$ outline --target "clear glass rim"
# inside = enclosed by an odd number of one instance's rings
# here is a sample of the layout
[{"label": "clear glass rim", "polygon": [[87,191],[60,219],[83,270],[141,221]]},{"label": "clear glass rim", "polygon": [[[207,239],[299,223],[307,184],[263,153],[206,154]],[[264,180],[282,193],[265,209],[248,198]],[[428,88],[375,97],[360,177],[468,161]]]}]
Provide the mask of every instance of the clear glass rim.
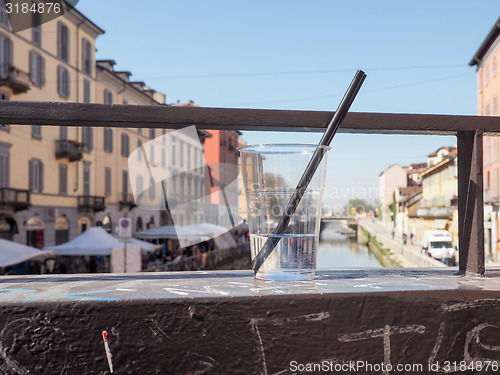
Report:
[{"label": "clear glass rim", "polygon": [[313,144],[299,144],[286,143],[282,144],[262,144],[248,145],[237,147],[238,152],[253,153],[312,153],[315,149],[320,148],[328,151],[332,148],[329,146]]}]

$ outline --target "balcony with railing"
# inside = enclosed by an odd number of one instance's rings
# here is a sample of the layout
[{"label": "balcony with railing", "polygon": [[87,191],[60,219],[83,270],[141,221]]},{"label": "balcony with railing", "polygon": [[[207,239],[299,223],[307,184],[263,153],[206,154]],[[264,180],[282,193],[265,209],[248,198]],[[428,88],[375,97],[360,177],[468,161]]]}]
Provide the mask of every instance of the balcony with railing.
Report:
[{"label": "balcony with railing", "polygon": [[19,211],[27,209],[31,206],[30,197],[30,191],[26,190],[3,187],[4,188],[0,188],[0,207],[4,206],[5,207],[10,207],[15,211]]},{"label": "balcony with railing", "polygon": [[28,73],[19,69],[14,66],[9,65],[5,65],[0,67],[0,86],[7,86],[12,88],[14,94],[26,93],[30,89],[31,85],[30,77]]},{"label": "balcony with railing", "polygon": [[[500,269],[485,270],[483,200],[483,134],[500,134],[500,122],[496,117],[367,113],[349,113],[340,131],[353,133],[390,134],[453,134],[457,136],[458,156],[458,197],[459,267],[407,269],[335,269],[319,271],[314,281],[266,282],[255,280],[251,271],[171,272],[124,275],[68,275],[8,277],[0,278],[5,287],[0,303],[4,370],[13,373],[40,373],[42,368],[54,373],[194,373],[227,374],[231,373],[286,374],[304,372],[305,364],[316,365],[309,373],[319,373],[318,367],[339,373],[390,373],[380,367],[416,364],[413,373],[463,372],[459,366],[483,365],[481,373],[495,373],[500,362]],[[96,104],[0,102],[0,123],[111,127],[166,128],[176,129],[195,124],[199,129],[297,131],[323,131],[332,116],[332,112],[176,107],[113,106]]]},{"label": "balcony with railing", "polygon": [[63,139],[54,141],[56,142],[56,149],[55,153],[56,159],[66,158],[70,161],[80,161],[83,157],[84,144],[78,141]]},{"label": "balcony with railing", "polygon": [[78,210],[81,212],[97,212],[105,210],[106,206],[105,205],[105,197],[94,196],[88,195],[78,196]]},{"label": "balcony with railing", "polygon": [[136,205],[135,199],[132,193],[122,193],[120,196],[119,209],[120,211],[125,208],[129,208],[130,211],[132,209],[137,206]]}]

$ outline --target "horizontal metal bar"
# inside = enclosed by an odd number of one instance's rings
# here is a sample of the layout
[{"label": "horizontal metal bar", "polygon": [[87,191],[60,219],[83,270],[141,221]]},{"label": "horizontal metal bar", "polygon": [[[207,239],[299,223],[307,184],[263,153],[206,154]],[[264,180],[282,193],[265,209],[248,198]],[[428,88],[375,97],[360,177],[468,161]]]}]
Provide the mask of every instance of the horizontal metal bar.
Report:
[{"label": "horizontal metal bar", "polygon": [[[334,112],[322,111],[271,110],[162,106],[116,105],[70,103],[4,101],[0,103],[0,123],[15,124],[24,124],[111,127],[135,127],[176,129],[195,124],[200,129],[213,129],[287,131],[318,132],[324,130]],[[455,135],[459,132],[483,129],[486,135],[495,133],[500,134],[500,117],[414,114],[370,113],[349,113],[339,131],[346,133],[391,134],[424,134]]]}]

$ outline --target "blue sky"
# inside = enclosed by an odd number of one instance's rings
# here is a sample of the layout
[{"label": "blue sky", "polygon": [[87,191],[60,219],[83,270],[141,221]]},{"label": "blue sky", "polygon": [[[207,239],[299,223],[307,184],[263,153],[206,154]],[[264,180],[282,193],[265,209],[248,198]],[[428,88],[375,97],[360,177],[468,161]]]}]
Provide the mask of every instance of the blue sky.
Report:
[{"label": "blue sky", "polygon": [[[76,8],[107,32],[97,39],[97,59],[115,59],[117,70],[129,70],[134,74],[130,79],[144,81],[150,86],[166,94],[168,103],[192,100],[202,107],[217,107],[317,110],[335,110],[358,67],[367,73],[367,78],[351,109],[362,112],[420,113],[473,115],[477,113],[475,69],[467,65],[500,15],[500,3],[496,0],[466,1],[459,0],[385,1],[314,0],[309,2],[289,0],[254,1],[181,1],[81,0]],[[455,137],[431,136],[339,135],[334,138],[329,156],[327,185],[335,190],[326,201],[340,201],[351,193],[373,196],[380,172],[390,165],[425,161],[426,155],[441,146],[456,144]],[[243,139],[249,143],[318,143],[321,134],[267,133],[244,132]]]}]

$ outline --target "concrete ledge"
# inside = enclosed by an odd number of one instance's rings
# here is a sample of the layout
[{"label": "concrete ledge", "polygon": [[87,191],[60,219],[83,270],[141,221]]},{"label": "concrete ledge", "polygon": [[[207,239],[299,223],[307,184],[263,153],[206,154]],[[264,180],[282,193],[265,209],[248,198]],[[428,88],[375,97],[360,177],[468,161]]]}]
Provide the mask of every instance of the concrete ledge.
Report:
[{"label": "concrete ledge", "polygon": [[[374,365],[422,364],[422,370],[414,373],[431,373],[428,363],[437,364],[441,371],[446,370],[444,361],[497,360],[500,367],[500,269],[489,270],[486,277],[469,277],[458,275],[456,268],[433,269],[356,269],[320,271],[316,280],[297,282],[266,282],[254,280],[250,271],[146,273],[131,275],[89,275],[0,277],[0,371],[9,374],[107,374],[112,364],[115,374],[189,373],[218,374],[288,374],[300,372],[294,366],[310,363],[338,366],[351,361]],[[107,344],[112,355],[108,363],[102,331],[107,333]],[[357,373],[383,372],[357,369]]]}]

